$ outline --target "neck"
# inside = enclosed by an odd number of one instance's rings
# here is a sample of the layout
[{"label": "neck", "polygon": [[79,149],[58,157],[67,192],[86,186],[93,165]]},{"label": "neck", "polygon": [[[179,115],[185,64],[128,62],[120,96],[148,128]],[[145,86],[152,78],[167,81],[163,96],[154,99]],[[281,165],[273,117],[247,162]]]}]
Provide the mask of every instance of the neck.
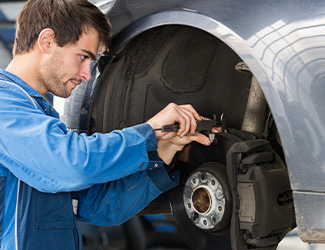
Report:
[{"label": "neck", "polygon": [[15,56],[6,69],[6,71],[7,71],[15,75],[24,81],[42,95],[46,94],[47,93],[47,89],[39,83],[37,75],[38,73],[39,64],[40,60],[39,59],[35,54],[31,53],[26,53],[24,54]]}]

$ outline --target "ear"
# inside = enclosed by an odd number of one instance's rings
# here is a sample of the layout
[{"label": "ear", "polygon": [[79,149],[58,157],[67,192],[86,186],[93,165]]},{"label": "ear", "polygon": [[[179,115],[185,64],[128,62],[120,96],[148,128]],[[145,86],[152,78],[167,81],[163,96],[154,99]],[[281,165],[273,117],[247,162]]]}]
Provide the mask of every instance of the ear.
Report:
[{"label": "ear", "polygon": [[48,54],[52,51],[54,46],[56,46],[55,39],[55,34],[53,30],[49,28],[45,28],[47,29],[44,29],[40,32],[37,43],[40,50],[43,54]]}]

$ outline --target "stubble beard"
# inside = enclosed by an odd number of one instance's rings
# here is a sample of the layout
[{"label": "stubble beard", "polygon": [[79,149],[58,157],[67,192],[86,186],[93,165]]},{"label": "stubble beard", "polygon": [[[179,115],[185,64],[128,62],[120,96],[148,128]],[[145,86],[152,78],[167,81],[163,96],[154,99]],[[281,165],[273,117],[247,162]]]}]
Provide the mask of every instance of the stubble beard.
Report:
[{"label": "stubble beard", "polygon": [[56,96],[66,98],[70,96],[72,92],[67,89],[67,87],[68,81],[63,81],[64,77],[64,76],[62,72],[64,71],[63,66],[63,62],[61,59],[61,53],[57,50],[50,59],[44,63],[41,68],[38,75],[38,81],[46,88],[47,92],[49,92]]}]

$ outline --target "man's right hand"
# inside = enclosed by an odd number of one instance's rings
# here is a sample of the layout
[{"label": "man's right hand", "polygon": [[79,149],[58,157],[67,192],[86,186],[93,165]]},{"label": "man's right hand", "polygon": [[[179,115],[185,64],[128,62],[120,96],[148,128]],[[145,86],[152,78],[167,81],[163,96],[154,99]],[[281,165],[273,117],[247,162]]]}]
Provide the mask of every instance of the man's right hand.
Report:
[{"label": "man's right hand", "polygon": [[154,129],[158,129],[165,125],[169,125],[179,123],[179,130],[176,132],[167,132],[155,131],[157,139],[170,139],[177,135],[181,138],[188,134],[192,135],[196,135],[196,128],[197,126],[196,121],[201,121],[202,119],[200,116],[192,106],[193,105],[179,105],[171,103],[148,121],[146,122]]}]

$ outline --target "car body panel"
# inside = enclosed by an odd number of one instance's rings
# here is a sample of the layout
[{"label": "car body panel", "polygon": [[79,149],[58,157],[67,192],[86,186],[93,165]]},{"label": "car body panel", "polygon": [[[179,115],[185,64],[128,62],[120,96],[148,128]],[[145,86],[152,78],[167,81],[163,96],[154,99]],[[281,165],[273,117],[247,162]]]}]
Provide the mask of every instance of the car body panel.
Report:
[{"label": "car body panel", "polygon": [[[324,77],[325,65],[325,4],[320,1],[314,1],[308,3],[301,1],[240,1],[219,1],[214,4],[210,1],[162,1],[141,1],[141,5],[135,1],[118,1],[109,15],[112,24],[118,24],[114,31],[123,30],[121,36],[117,50],[121,50],[126,43],[140,33],[157,26],[175,24],[190,26],[204,30],[220,39],[239,55],[249,67],[260,84],[263,90],[276,121],[284,147],[287,163],[290,171],[291,183],[293,190],[312,190],[325,193],[325,156],[322,152],[322,148],[325,144],[325,112],[321,112],[325,103],[320,93],[325,93]],[[116,18],[120,22],[114,22]]]}]

